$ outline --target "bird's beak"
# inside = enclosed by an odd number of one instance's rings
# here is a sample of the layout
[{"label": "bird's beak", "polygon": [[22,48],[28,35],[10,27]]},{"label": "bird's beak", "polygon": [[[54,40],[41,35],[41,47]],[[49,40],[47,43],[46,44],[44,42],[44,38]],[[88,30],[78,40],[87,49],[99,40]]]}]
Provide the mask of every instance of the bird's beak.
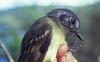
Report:
[{"label": "bird's beak", "polygon": [[81,32],[74,32],[74,33],[82,42],[84,40],[80,33]]}]

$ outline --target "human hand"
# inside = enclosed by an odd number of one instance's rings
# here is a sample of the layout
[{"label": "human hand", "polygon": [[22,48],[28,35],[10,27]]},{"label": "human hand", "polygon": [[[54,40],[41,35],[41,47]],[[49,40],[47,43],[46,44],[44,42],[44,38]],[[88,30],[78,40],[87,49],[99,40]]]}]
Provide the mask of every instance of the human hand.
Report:
[{"label": "human hand", "polygon": [[58,50],[57,54],[56,58],[57,56],[57,60],[53,61],[56,62],[78,62],[74,57],[70,51],[68,51],[68,46],[66,45],[62,45]]}]

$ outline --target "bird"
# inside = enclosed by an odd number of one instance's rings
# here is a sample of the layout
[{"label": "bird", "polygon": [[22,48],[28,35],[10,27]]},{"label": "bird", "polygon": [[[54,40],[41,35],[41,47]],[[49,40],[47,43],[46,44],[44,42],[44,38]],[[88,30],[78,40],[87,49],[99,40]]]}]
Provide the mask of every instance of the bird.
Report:
[{"label": "bird", "polygon": [[79,31],[81,30],[79,30],[80,26],[80,22],[78,18],[71,10],[64,8],[56,8],[49,12],[45,15],[39,19],[35,21],[29,29],[24,36],[23,40],[22,40],[20,52],[18,60],[18,62],[52,62],[52,61],[57,59],[56,57],[57,51],[60,45],[64,44],[68,44],[67,43],[65,39],[68,35],[69,34],[73,34],[78,37],[81,41],[83,41],[83,37],[81,35]]}]

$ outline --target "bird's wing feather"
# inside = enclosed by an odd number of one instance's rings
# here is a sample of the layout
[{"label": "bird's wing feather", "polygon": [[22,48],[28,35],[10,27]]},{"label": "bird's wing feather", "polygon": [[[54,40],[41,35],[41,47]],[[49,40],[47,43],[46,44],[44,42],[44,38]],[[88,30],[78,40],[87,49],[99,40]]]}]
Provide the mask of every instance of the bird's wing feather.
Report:
[{"label": "bird's wing feather", "polygon": [[18,62],[42,62],[47,50],[48,50],[48,48],[50,44],[52,33],[52,27],[48,24],[46,23],[42,24],[36,23],[37,24],[33,24],[32,26],[25,35],[23,41],[22,40],[21,52],[19,57]]}]

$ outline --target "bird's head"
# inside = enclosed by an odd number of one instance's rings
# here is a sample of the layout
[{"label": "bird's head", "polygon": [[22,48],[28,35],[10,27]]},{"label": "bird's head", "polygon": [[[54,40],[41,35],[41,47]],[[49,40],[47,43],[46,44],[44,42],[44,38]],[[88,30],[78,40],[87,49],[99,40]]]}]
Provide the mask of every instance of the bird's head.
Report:
[{"label": "bird's head", "polygon": [[47,13],[47,16],[51,18],[56,22],[58,22],[56,23],[64,27],[64,29],[69,31],[69,32],[74,34],[81,40],[83,40],[83,38],[80,34],[79,30],[80,24],[78,17],[70,10],[66,9],[56,9],[52,10],[52,11]]}]

